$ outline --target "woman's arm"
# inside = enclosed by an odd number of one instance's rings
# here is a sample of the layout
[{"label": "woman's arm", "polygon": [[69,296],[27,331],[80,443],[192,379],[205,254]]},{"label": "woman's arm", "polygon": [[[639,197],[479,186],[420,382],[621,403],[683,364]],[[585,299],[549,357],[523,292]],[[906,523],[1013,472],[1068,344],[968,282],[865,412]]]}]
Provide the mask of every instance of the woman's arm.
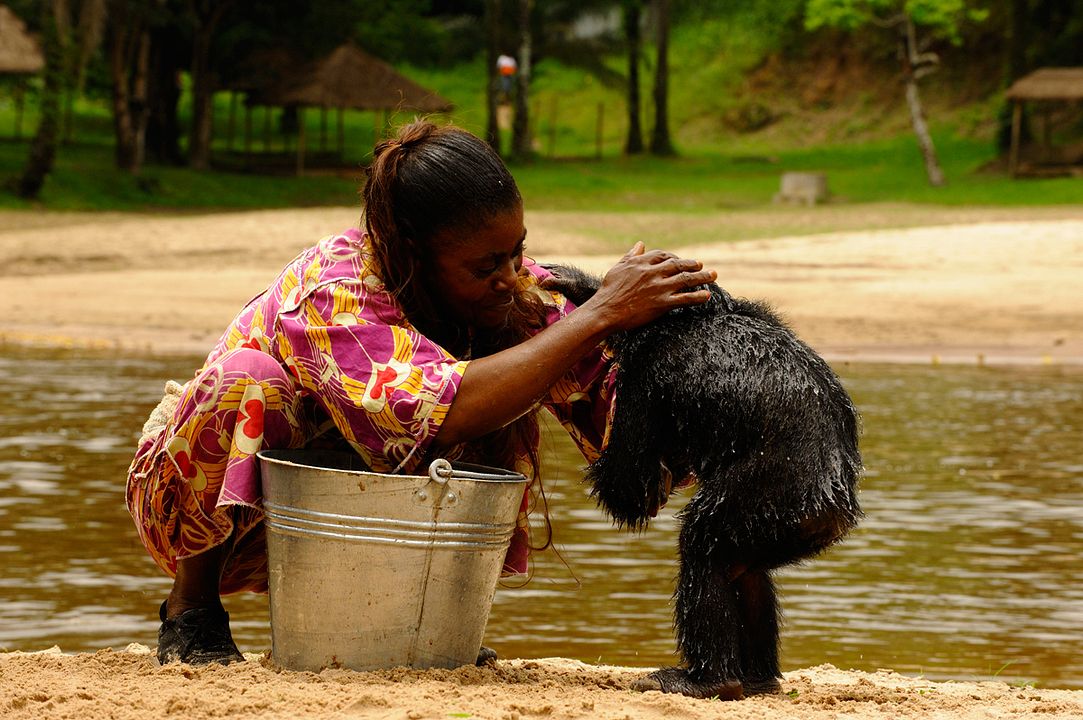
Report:
[{"label": "woman's arm", "polygon": [[593,297],[569,315],[520,344],[489,356],[471,361],[436,439],[437,446],[449,447],[480,437],[513,421],[532,408],[569,369],[611,333],[640,326],[655,319],[674,307],[704,303],[710,296],[709,291],[682,292],[686,289],[713,281],[717,273],[702,268],[701,263],[659,251],[645,252],[642,243],[638,243],[606,275],[601,287]]}]

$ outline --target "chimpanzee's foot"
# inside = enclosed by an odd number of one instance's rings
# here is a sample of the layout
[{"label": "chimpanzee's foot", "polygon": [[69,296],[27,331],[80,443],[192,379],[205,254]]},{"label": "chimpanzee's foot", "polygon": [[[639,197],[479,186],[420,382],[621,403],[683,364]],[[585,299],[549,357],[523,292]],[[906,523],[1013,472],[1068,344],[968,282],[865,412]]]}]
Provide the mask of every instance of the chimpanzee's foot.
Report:
[{"label": "chimpanzee's foot", "polygon": [[777,694],[782,692],[781,684],[778,678],[774,677],[766,678],[747,678],[742,681],[743,690],[746,697],[755,695],[766,694]]},{"label": "chimpanzee's foot", "polygon": [[486,646],[481,646],[476,660],[476,665],[480,667],[490,664],[495,664],[498,657],[496,651]]},{"label": "chimpanzee's foot", "polygon": [[676,667],[661,669],[637,680],[632,684],[632,689],[641,692],[651,690],[684,695],[695,698],[717,698],[721,700],[738,700],[745,697],[741,682],[733,679],[726,680],[696,681],[690,678],[687,669]]}]

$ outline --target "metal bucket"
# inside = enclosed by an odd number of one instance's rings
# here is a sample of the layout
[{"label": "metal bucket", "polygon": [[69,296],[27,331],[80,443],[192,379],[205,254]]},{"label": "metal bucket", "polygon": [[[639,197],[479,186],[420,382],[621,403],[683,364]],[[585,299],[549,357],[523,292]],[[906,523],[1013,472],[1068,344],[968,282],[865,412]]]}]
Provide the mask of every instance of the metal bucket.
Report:
[{"label": "metal bucket", "polygon": [[480,466],[434,460],[427,476],[386,475],[365,470],[358,456],[299,450],[260,451],[267,542],[273,661],[284,668],[313,671],[330,666],[367,670],[400,666],[451,668],[475,662],[526,483],[522,474]]}]

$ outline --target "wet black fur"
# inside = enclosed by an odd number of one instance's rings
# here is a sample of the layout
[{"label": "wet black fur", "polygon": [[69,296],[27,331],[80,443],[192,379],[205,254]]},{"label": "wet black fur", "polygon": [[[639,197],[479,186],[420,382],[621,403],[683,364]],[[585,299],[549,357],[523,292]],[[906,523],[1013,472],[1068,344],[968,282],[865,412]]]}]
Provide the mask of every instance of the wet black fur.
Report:
[{"label": "wet black fur", "polygon": [[[701,306],[676,309],[651,324],[610,339],[619,364],[615,416],[608,445],[586,474],[594,496],[618,524],[638,530],[645,528],[653,511],[668,498],[667,470],[677,482],[690,477],[697,481],[694,495],[680,513],[680,569],[674,597],[677,641],[685,665],[673,690],[690,694],[711,693],[725,681],[742,680],[747,695],[759,687],[778,688],[779,611],[771,570],[815,556],[854,528],[861,515],[855,490],[862,467],[858,446],[858,416],[849,396],[828,364],[804,343],[764,304],[734,297],[712,283],[710,300]],[[599,281],[575,268],[550,267],[557,277],[555,288],[580,305],[596,291]]]}]

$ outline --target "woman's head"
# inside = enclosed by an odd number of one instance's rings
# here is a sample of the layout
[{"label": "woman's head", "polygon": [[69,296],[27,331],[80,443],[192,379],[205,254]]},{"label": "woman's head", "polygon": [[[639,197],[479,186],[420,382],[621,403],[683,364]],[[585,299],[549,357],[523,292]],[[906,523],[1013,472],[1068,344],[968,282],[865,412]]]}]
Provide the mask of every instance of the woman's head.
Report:
[{"label": "woman's head", "polygon": [[514,180],[496,153],[483,141],[462,129],[418,121],[402,128],[395,137],[377,144],[362,193],[365,210],[364,223],[376,252],[384,282],[415,323],[428,324],[443,320],[471,328],[493,329],[505,323],[513,295],[515,275],[519,269],[523,239],[522,200]]},{"label": "woman's head", "polygon": [[[365,228],[370,236],[386,288],[394,295],[415,327],[459,356],[484,357],[522,342],[542,327],[547,310],[535,294],[516,291],[525,237],[521,196],[512,176],[495,152],[483,141],[462,129],[417,121],[400,129],[395,138],[378,143],[362,192]],[[472,460],[513,468],[524,452],[538,477],[537,418],[529,412],[515,422],[472,443]]]}]

